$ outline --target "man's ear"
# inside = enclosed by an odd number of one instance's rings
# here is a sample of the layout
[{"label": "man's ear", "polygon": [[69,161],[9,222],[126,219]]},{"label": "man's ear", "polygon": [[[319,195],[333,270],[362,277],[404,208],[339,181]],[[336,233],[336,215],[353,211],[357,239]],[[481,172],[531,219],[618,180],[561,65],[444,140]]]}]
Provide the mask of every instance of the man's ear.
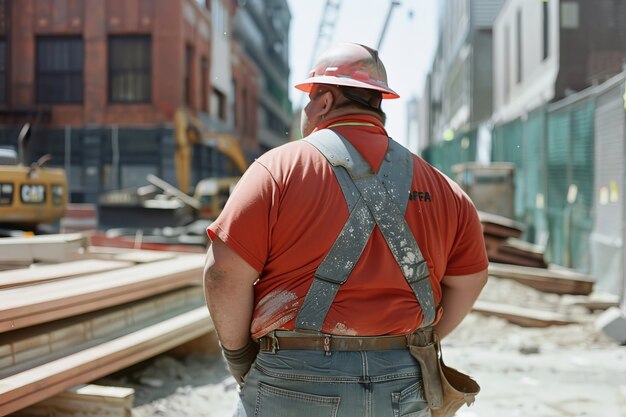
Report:
[{"label": "man's ear", "polygon": [[326,116],[334,107],[335,102],[335,98],[331,91],[327,91],[321,94],[323,95],[320,98],[321,106],[320,113],[322,116]]}]

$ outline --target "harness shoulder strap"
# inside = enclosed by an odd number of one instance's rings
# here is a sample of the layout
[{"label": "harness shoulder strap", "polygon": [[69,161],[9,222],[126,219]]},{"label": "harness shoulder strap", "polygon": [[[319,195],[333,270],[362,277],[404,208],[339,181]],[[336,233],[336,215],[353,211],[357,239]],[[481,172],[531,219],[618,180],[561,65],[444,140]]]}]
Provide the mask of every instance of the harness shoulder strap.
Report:
[{"label": "harness shoulder strap", "polygon": [[428,269],[417,244],[404,218],[413,172],[413,160],[410,152],[390,139],[387,153],[377,175],[356,149],[344,137],[326,128],[304,139],[318,149],[327,159],[331,165],[344,194],[349,210],[349,217],[332,247],[316,272],[315,278],[296,319],[296,329],[320,331],[324,320],[340,287],[347,279],[359,259],[375,225],[378,224],[399,266],[421,305],[424,316],[423,328],[430,325],[434,319],[435,310]]}]

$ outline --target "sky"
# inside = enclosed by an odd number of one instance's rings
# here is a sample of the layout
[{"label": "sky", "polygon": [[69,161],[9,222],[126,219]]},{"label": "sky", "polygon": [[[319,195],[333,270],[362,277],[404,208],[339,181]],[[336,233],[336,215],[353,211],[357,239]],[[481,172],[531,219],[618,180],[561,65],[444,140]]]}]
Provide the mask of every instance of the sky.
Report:
[{"label": "sky", "polygon": [[[437,0],[401,0],[399,6],[394,7],[379,53],[387,71],[389,86],[400,95],[400,99],[383,101],[383,109],[387,114],[387,131],[392,138],[406,146],[406,105],[411,98],[422,94],[424,81],[432,65],[432,61],[437,41]],[[326,0],[287,0],[292,16],[290,31],[290,96],[295,110],[301,103],[307,104],[302,98],[304,94],[293,88],[293,84],[302,79],[306,78],[311,68],[312,57]],[[391,0],[341,0],[332,42],[356,42],[376,48],[390,7]]]}]

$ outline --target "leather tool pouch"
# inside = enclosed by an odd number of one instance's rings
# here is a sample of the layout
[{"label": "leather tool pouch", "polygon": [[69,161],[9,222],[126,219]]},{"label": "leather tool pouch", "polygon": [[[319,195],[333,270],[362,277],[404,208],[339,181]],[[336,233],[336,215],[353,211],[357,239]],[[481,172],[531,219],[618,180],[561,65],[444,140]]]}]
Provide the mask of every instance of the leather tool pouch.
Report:
[{"label": "leather tool pouch", "polygon": [[435,335],[434,341],[423,346],[409,345],[411,354],[420,364],[426,400],[431,410],[431,417],[452,417],[463,404],[472,405],[481,387],[469,376],[445,365],[442,358],[439,340]]}]

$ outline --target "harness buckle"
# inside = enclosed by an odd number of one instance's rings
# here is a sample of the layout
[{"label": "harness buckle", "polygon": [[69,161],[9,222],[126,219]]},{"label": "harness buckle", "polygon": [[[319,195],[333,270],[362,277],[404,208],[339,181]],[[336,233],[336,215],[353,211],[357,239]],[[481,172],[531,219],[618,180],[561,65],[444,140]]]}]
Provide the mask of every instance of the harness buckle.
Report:
[{"label": "harness buckle", "polygon": [[325,336],[323,342],[323,348],[324,350],[327,354],[330,353],[330,348],[331,336]]}]

